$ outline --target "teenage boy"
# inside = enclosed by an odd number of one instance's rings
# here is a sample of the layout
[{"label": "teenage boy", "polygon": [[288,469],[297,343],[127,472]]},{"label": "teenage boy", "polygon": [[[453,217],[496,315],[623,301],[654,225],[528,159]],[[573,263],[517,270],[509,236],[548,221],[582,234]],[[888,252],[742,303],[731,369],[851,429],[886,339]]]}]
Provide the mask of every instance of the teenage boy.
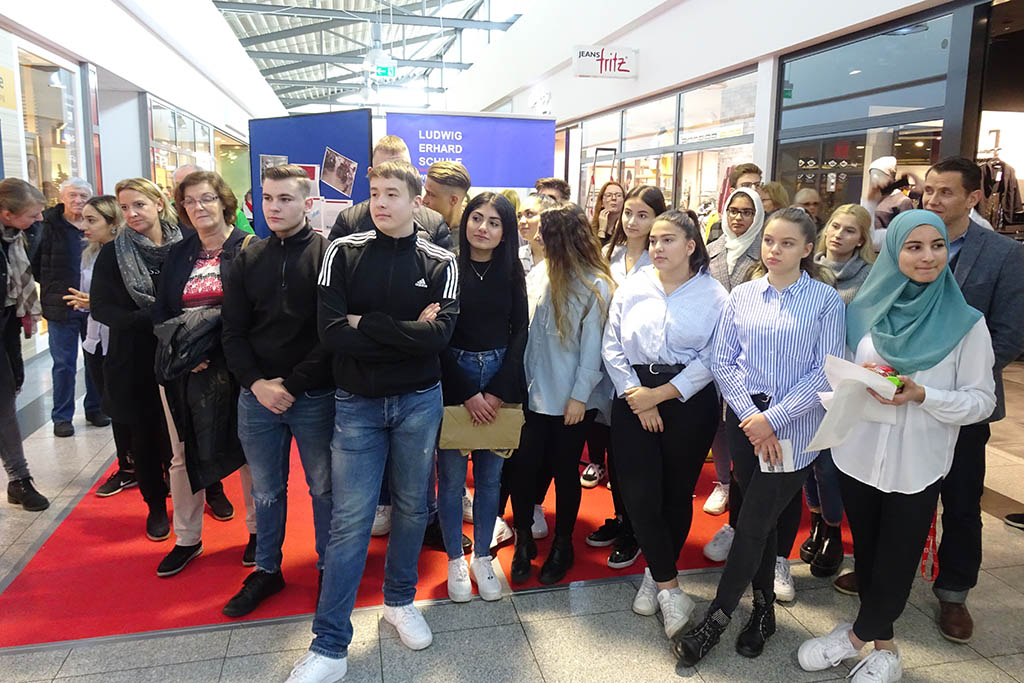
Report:
[{"label": "teenage boy", "polygon": [[449,226],[452,239],[452,250],[457,254],[459,245],[458,228],[461,222],[462,210],[466,197],[471,187],[471,180],[468,171],[461,163],[449,161],[439,161],[429,167],[424,185],[423,205],[438,212]]},{"label": "teenage boy", "polygon": [[551,177],[546,178],[541,178],[535,181],[535,191],[540,194],[547,196],[556,201],[570,201],[571,187],[566,181],[559,178]]},{"label": "teenage boy", "polygon": [[336,386],[334,436],[331,445],[334,508],[324,570],[323,592],[313,622],[314,639],[307,654],[296,663],[288,683],[329,683],[342,679],[347,667],[347,649],[352,637],[351,613],[365,565],[375,509],[386,462],[390,459],[390,486],[393,501],[392,524],[386,555],[383,618],[395,626],[402,642],[414,651],[431,644],[432,632],[413,602],[418,576],[417,563],[426,524],[427,483],[442,414],[439,353],[448,345],[458,311],[458,273],[454,256],[415,233],[414,214],[420,203],[421,181],[415,168],[404,160],[378,164],[368,173],[374,230],[335,240],[327,251],[319,280],[319,331],[322,342],[333,355],[333,373]]},{"label": "teenage boy", "polygon": [[317,565],[322,572],[332,510],[330,442],[334,423],[334,385],[330,378],[330,356],[318,340],[316,324],[316,284],[329,242],[310,228],[305,215],[312,206],[310,181],[301,167],[290,164],[266,169],[262,172],[263,212],[272,236],[247,247],[236,258],[225,286],[222,309],[223,345],[229,368],[242,386],[238,402],[238,432],[252,475],[257,527],[254,571],[245,579],[242,589],[222,608],[225,615],[236,618],[252,612],[263,600],[285,587],[281,567],[287,503],[286,496],[291,440],[295,438],[312,501]]}]

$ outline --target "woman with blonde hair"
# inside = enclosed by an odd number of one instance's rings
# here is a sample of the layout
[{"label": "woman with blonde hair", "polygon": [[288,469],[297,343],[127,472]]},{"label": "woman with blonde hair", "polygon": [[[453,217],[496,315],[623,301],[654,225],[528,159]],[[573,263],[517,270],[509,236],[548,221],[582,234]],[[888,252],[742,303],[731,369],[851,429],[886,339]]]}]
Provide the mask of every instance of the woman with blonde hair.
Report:
[{"label": "woman with blonde hair", "polygon": [[117,182],[115,194],[127,227],[120,230],[114,239],[101,247],[94,263],[90,290],[90,305],[93,319],[109,328],[109,346],[103,360],[104,389],[103,410],[114,421],[127,425],[137,484],[149,509],[146,522],[146,536],[152,541],[162,541],[170,537],[170,523],[166,508],[167,488],[163,478],[171,458],[171,446],[154,370],[156,343],[150,311],[155,301],[156,283],[168,252],[182,238],[175,211],[166,195],[148,179],[133,178]]},{"label": "woman with blonde hair", "polygon": [[836,276],[836,287],[846,304],[850,303],[865,280],[876,257],[871,238],[872,219],[868,211],[858,204],[845,204],[838,207],[829,218],[819,238],[816,250],[816,262],[829,268]]},{"label": "woman with blonde hair", "polygon": [[757,188],[757,192],[762,201],[766,219],[772,213],[779,209],[788,207],[790,204],[790,199],[788,193],[783,185],[778,182],[773,181],[764,184]]}]

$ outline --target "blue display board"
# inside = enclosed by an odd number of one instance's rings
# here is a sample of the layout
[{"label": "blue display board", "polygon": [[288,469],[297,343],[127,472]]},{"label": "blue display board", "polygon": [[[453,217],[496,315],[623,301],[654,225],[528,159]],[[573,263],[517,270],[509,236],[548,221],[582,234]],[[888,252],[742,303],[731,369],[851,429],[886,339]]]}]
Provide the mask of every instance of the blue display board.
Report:
[{"label": "blue display board", "polygon": [[349,111],[249,120],[249,138],[254,221],[253,226],[256,234],[264,237],[269,235],[269,230],[263,217],[261,197],[261,157],[265,157],[268,164],[284,163],[284,156],[287,162],[302,165],[316,165],[320,179],[314,193],[328,199],[351,199],[355,204],[369,198],[369,186],[365,175],[371,159],[371,112],[368,108]]},{"label": "blue display board", "polygon": [[551,176],[553,171],[555,123],[553,119],[519,118],[502,116],[408,113],[387,113],[387,133],[402,138],[409,148],[413,164],[424,174],[433,162],[446,160],[457,161],[467,167],[474,187],[515,188],[533,187],[536,178]]}]

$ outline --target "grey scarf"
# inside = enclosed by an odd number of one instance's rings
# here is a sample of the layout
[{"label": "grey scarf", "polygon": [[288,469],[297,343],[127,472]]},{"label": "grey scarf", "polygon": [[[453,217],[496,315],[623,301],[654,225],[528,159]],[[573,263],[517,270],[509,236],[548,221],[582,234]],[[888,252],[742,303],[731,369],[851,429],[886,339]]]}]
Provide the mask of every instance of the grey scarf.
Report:
[{"label": "grey scarf", "polygon": [[31,314],[37,321],[41,316],[41,308],[36,285],[31,269],[30,261],[27,255],[23,230],[3,226],[0,236],[7,245],[8,277],[5,286],[4,306],[16,306],[16,316],[20,318]]},{"label": "grey scarf", "polygon": [[128,227],[120,230],[115,238],[115,253],[122,278],[131,297],[141,309],[148,309],[155,301],[154,275],[158,274],[170,248],[182,238],[180,230],[176,225],[160,221],[163,243],[157,246],[147,237]]}]

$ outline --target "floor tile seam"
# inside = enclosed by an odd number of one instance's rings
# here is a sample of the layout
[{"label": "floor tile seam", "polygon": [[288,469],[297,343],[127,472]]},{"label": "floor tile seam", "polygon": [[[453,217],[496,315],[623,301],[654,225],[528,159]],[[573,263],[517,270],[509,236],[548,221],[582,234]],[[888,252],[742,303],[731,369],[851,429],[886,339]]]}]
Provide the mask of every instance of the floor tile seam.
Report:
[{"label": "floor tile seam", "polygon": [[529,648],[534,662],[540,675],[542,682],[546,683],[547,679],[536,652],[525,627],[525,625],[520,619],[518,625]]},{"label": "floor tile seam", "polygon": [[102,675],[150,669],[208,662],[219,661],[223,662],[224,657],[209,657],[200,659],[170,662],[140,666],[134,666],[122,669],[115,669],[72,674],[62,676],[58,669],[58,675],[52,679],[54,683],[58,683],[62,681],[67,681],[77,677]]}]

